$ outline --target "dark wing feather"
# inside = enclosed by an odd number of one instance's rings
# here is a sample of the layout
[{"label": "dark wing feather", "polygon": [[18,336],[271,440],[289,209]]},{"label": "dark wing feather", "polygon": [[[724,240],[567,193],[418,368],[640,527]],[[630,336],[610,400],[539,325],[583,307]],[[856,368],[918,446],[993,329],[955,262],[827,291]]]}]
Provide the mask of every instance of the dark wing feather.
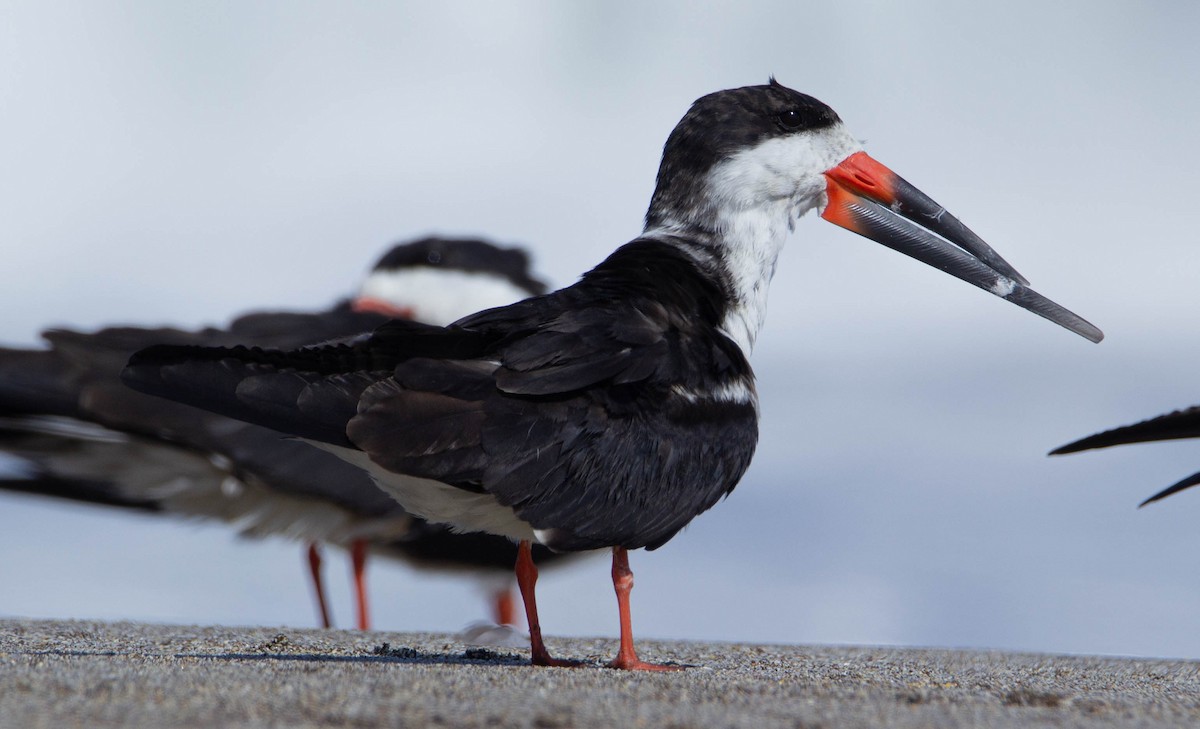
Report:
[{"label": "dark wing feather", "polygon": [[163,508],[159,501],[125,496],[112,482],[90,479],[71,479],[63,478],[39,469],[27,477],[10,477],[0,478],[0,490],[19,493],[26,493],[38,496],[58,498],[78,502],[106,506],[114,506],[136,511],[159,513]]},{"label": "dark wing feather", "polygon": [[1059,447],[1049,453],[1052,455],[1065,454],[1117,445],[1177,439],[1200,437],[1200,406],[1194,406],[1149,419],[1138,423],[1101,432]]},{"label": "dark wing feather", "polygon": [[[496,375],[496,385],[505,392],[527,395],[544,395],[571,392],[603,382],[628,383],[652,377],[667,353],[668,322],[665,316],[652,317],[635,306],[614,306],[565,311],[535,332],[504,348],[502,365]],[[645,301],[647,308],[660,309],[657,305]]]},{"label": "dark wing feather", "polygon": [[560,549],[591,549],[616,544],[630,548],[660,546],[693,518],[732,490],[749,464],[756,441],[756,413],[750,404],[717,404],[699,407],[680,403],[669,404],[647,418],[611,415],[583,395],[563,403],[551,413],[510,406],[491,414],[484,444],[499,443],[512,456],[494,462],[484,481],[488,490],[536,527],[556,530],[550,546]]},{"label": "dark wing feather", "polygon": [[[1200,437],[1200,406],[1194,406],[1145,420],[1137,423],[1104,431],[1056,448],[1049,455],[1058,455],[1118,445]],[[1138,506],[1143,506],[1160,500],[1200,483],[1200,472],[1182,480],[1151,496]]]},{"label": "dark wing feather", "polygon": [[[233,474],[287,494],[318,497],[359,515],[379,517],[404,513],[395,502],[376,487],[365,474],[333,456],[269,430],[136,392],[121,384],[119,375],[133,351],[158,342],[198,345],[230,344],[240,342],[293,346],[367,332],[388,319],[379,315],[353,312],[344,307],[317,314],[263,313],[240,318],[228,331],[212,328],[194,331],[165,328],[113,327],[90,333],[54,329],[43,334],[53,347],[45,351],[0,350],[0,415],[66,415],[139,438],[140,447],[178,448],[194,454],[217,454],[228,460]],[[143,490],[157,485],[141,475],[126,480],[124,471],[107,469],[103,464],[121,454],[119,443],[108,456],[99,451],[104,445],[91,439],[80,440],[63,431],[53,438],[42,435],[33,449],[27,424],[15,421],[5,443],[16,453],[17,437],[25,446],[21,454],[37,466],[34,473],[56,496],[144,508],[171,508]],[[68,458],[77,465],[84,449],[99,459],[94,469],[97,478],[69,490],[61,484],[80,481],[70,473],[56,474],[54,466]],[[360,391],[371,383],[348,378],[323,383],[331,392]],[[305,406],[326,412],[320,389],[305,387],[300,397]],[[22,395],[21,403],[7,396],[10,389]],[[354,412],[353,403],[342,419],[348,419]],[[40,387],[28,387],[34,377]]]},{"label": "dark wing feather", "polygon": [[1138,506],[1141,507],[1160,500],[1191,487],[1200,484],[1200,473],[1196,473],[1149,497]]},{"label": "dark wing feather", "polygon": [[[340,423],[330,422],[328,417],[312,418],[298,406],[299,397],[318,376],[308,376],[243,359],[237,356],[250,351],[237,348],[230,350],[162,345],[143,350],[134,356],[122,374],[122,381],[143,393],[166,396],[179,402],[281,432],[318,441],[349,446]],[[208,356],[226,352],[229,356]]]},{"label": "dark wing feather", "polygon": [[328,311],[312,313],[290,312],[260,312],[243,315],[232,321],[222,342],[210,341],[205,343],[212,345],[228,345],[252,343],[258,346],[285,349],[302,347],[372,331],[389,320],[381,314],[353,311],[345,302]]},{"label": "dark wing feather", "polygon": [[347,424],[350,439],[380,465],[394,472],[439,480],[477,491],[488,456],[482,449],[481,433],[485,420],[484,402],[495,394],[493,375],[495,365],[487,361],[464,361],[417,358],[398,365],[393,377],[379,382],[363,393],[358,414]]},{"label": "dark wing feather", "polygon": [[140,350],[131,357],[120,378],[127,385],[143,393],[163,397],[285,433],[345,447],[355,447],[346,437],[345,425],[354,415],[363,392],[374,383],[388,378],[396,367],[414,357],[449,357],[478,354],[486,339],[476,332],[453,327],[443,328],[395,319],[382,326],[369,337],[351,344],[337,344],[286,351],[253,347],[207,347],[159,345]]}]

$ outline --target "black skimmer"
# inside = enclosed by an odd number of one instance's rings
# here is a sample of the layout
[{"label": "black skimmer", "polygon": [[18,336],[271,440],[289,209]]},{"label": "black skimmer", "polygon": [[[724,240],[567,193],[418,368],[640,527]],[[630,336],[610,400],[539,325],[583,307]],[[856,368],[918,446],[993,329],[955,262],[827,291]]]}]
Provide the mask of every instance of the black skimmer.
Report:
[{"label": "black skimmer", "polygon": [[357,343],[284,352],[251,348],[154,347],[135,354],[122,377],[135,388],[299,436],[365,469],[409,510],[438,523],[511,537],[521,544],[516,570],[528,615],[533,663],[558,666],[542,642],[534,597],[535,569],[528,550],[535,542],[560,552],[611,548],[621,627],[620,648],[612,668],[669,669],[637,659],[630,626],[628,549],[661,547],[694,518],[731,492],[749,465],[757,440],[757,398],[748,356],[763,321],[768,287],[778,254],[797,218],[815,208],[826,219],[952,274],[1097,342],[1104,336],[1096,327],[1030,289],[1022,276],[950,213],[864,152],[830,106],[771,80],[769,84],[716,92],[696,101],[667,139],[643,233],[564,289],[461,319],[445,328],[394,320]]},{"label": "black skimmer", "polygon": [[[51,348],[36,350],[0,349],[0,450],[23,458],[30,467],[27,473],[0,480],[0,488],[176,515],[218,519],[237,524],[246,536],[280,535],[308,540],[308,561],[323,625],[331,625],[321,574],[320,541],[338,544],[350,549],[355,576],[358,628],[369,628],[364,576],[366,552],[399,558],[418,567],[511,569],[517,546],[509,540],[488,535],[456,535],[413,518],[363,473],[340,459],[266,429],[138,393],[120,384],[119,374],[133,351],[161,342],[214,345],[251,341],[263,346],[294,347],[368,332],[397,315],[444,324],[481,306],[502,305],[544,291],[546,286],[529,275],[528,255],[518,249],[499,248],[483,241],[429,238],[393,247],[372,269],[355,297],[321,313],[265,312],[241,316],[226,329],[191,331],[121,327],[86,333],[55,329],[43,333]],[[496,593],[496,619],[503,624],[514,622],[507,585]]]},{"label": "black skimmer", "polygon": [[[1200,437],[1200,406],[1194,406],[1155,417],[1133,424],[1106,430],[1059,447],[1051,451],[1049,455],[1059,455],[1119,445]],[[1197,472],[1156,493],[1140,503],[1139,507],[1158,501],[1200,483],[1200,472]]]}]

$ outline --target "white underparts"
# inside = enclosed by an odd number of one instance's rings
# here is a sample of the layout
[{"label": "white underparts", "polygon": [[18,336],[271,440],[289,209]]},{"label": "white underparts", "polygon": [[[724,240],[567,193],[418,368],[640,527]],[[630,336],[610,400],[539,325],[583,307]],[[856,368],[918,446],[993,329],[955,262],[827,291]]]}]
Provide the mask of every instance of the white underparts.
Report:
[{"label": "white underparts", "polygon": [[435,524],[447,524],[459,532],[485,532],[514,539],[538,541],[531,525],[519,519],[511,508],[503,506],[491,494],[468,491],[434,480],[407,476],[389,471],[374,463],[364,452],[355,449],[306,440],[313,445],[333,454],[368,473],[380,488],[397,500],[405,510]]}]

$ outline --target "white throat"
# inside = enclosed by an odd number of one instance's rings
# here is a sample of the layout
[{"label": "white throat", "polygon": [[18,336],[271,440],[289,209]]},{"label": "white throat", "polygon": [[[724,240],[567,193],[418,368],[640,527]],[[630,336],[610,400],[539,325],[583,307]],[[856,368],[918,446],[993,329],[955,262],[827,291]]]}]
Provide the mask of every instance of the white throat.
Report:
[{"label": "white throat", "polygon": [[775,272],[778,257],[793,226],[796,216],[792,202],[785,200],[759,208],[727,213],[719,218],[722,236],[728,243],[724,258],[733,295],[730,307],[719,328],[736,343],[747,357],[751,352],[758,334],[765,321],[769,286]]},{"label": "white throat", "polygon": [[[775,272],[777,258],[797,218],[827,203],[825,172],[863,147],[839,124],[818,131],[773,138],[743,150],[714,165],[705,184],[705,201],[696,213],[703,216],[717,236],[719,256],[728,274],[732,297],[729,309],[719,328],[749,355],[765,319],[769,284]],[[682,233],[687,220],[646,231],[645,236]]]}]

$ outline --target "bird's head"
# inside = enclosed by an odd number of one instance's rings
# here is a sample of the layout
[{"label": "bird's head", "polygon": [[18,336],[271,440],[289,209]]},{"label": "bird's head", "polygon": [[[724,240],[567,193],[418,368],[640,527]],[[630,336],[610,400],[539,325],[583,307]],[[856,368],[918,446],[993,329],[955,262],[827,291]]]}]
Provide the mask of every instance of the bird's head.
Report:
[{"label": "bird's head", "polygon": [[1028,281],[977,235],[925,194],[867,154],[831,108],[817,99],[785,87],[772,78],[769,84],[715,92],[697,100],[674,129],[665,145],[656,188],[646,219],[646,230],[712,240],[718,255],[740,270],[773,270],[775,254],[797,217],[816,208],[824,219],[940,269],[1044,317],[1098,343],[1103,336],[1099,329],[1027,287]]}]

